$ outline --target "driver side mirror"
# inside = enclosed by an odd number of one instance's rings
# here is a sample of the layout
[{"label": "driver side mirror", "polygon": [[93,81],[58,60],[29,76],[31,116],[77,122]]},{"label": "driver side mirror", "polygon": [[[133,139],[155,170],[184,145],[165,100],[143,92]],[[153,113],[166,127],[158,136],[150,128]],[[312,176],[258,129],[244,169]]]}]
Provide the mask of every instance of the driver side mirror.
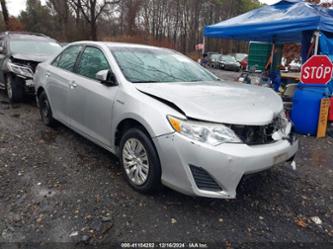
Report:
[{"label": "driver side mirror", "polygon": [[96,78],[99,81],[103,84],[107,86],[114,86],[118,85],[117,82],[116,78],[114,74],[111,70],[102,70],[98,72],[97,71]]},{"label": "driver side mirror", "polygon": [[0,54],[3,54],[4,50],[4,49],[1,45],[0,47]]}]

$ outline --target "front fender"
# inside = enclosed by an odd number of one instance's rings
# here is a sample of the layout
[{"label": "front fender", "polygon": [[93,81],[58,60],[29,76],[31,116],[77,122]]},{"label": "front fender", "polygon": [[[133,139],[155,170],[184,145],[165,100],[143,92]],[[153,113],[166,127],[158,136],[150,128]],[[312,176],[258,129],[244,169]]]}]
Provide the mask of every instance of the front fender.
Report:
[{"label": "front fender", "polygon": [[134,92],[130,92],[120,91],[117,97],[113,106],[112,125],[112,130],[111,137],[112,141],[115,141],[115,135],[118,127],[120,123],[124,120],[128,119],[132,119],[140,123],[147,131],[152,138],[167,134],[174,132],[167,119],[167,115],[174,115],[179,117],[183,117],[183,115],[174,109],[159,101],[140,92],[135,89]]}]

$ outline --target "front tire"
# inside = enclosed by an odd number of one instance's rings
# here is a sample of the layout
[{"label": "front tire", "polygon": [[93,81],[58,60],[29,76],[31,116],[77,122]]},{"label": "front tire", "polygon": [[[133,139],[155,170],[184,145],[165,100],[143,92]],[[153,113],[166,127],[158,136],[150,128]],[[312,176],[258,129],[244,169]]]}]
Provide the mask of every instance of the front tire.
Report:
[{"label": "front tire", "polygon": [[55,125],[56,121],[53,117],[53,116],[51,108],[49,101],[45,92],[42,92],[39,96],[38,98],[40,114],[42,121],[46,126],[52,127]]},{"label": "front tire", "polygon": [[122,137],[120,143],[120,160],[124,175],[129,185],[137,191],[144,193],[150,193],[157,192],[161,187],[161,168],[159,158],[153,143],[150,138],[148,134],[142,130],[138,128],[130,128]]},{"label": "front tire", "polygon": [[5,76],[6,84],[6,92],[10,102],[13,103],[15,102],[19,102],[23,100],[24,92],[24,82],[22,82],[23,80],[16,78],[13,77],[13,76],[9,74]]}]

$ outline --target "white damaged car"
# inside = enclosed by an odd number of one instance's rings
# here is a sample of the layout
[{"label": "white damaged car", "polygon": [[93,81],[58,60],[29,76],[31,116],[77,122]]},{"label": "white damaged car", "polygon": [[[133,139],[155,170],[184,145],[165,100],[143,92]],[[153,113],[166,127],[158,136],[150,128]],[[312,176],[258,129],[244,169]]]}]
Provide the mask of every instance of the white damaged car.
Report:
[{"label": "white damaged car", "polygon": [[190,195],[218,198],[235,198],[237,186],[244,175],[264,170],[287,161],[292,161],[298,149],[298,142],[291,132],[292,128],[284,113],[282,100],[273,90],[242,84],[224,82],[188,58],[172,50],[133,44],[90,42],[79,42],[70,44],[55,58],[39,65],[34,78],[37,98],[42,120],[47,125],[51,125],[57,120],[92,141],[119,156],[126,179],[133,188],[142,192],[157,191],[162,184],[180,192]]}]

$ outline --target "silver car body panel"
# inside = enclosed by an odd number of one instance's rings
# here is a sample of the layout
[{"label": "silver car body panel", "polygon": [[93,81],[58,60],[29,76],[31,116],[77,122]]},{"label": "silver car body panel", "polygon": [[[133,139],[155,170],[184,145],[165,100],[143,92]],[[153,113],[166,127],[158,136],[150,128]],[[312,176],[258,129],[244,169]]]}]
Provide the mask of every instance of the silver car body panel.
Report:
[{"label": "silver car body panel", "polygon": [[270,89],[261,87],[253,87],[243,84],[227,83],[217,82],[176,83],[140,84],[135,87],[141,91],[171,102],[178,106],[188,117],[195,119],[211,122],[232,124],[253,125],[264,125],[270,123],[274,117],[283,110],[283,105],[279,96]]},{"label": "silver car body panel", "polygon": [[[288,159],[296,153],[298,144],[282,140],[271,144],[256,146],[250,146],[243,144],[223,144],[219,146],[212,146],[191,140],[181,134],[175,133],[167,119],[167,114],[183,119],[190,118],[210,122],[249,125],[262,125],[270,123],[276,115],[283,110],[283,105],[280,97],[271,90],[262,88],[230,83],[220,82],[170,83],[134,84],[126,80],[108,47],[114,46],[147,47],[140,45],[83,41],[70,44],[65,47],[76,45],[88,45],[97,47],[102,50],[118,82],[117,86],[106,86],[97,81],[64,70],[51,65],[52,60],[39,64],[34,78],[36,93],[43,87],[49,99],[54,118],[63,123],[75,131],[111,152],[117,154],[118,148],[115,143],[117,129],[120,123],[129,119],[137,121],[147,130],[153,141],[161,161],[162,173],[162,182],[166,185],[185,194],[219,198],[234,198],[236,194],[236,188],[242,176],[247,173],[263,170]],[[223,190],[222,192],[205,191],[198,189],[195,184],[189,168],[190,164],[203,168],[212,175]],[[161,49],[153,47],[149,49]]]},{"label": "silver car body panel", "polygon": [[[162,180],[164,184],[185,194],[206,197],[231,199],[236,197],[236,189],[243,175],[259,172],[286,161],[294,156],[298,149],[298,142],[291,143],[284,140],[271,144],[254,146],[250,146],[243,144],[223,144],[216,147],[193,141],[179,134],[172,134],[153,139],[160,156],[161,163],[164,167]],[[208,191],[199,189],[195,182],[189,167],[191,165],[202,168],[206,170],[222,188],[222,191]]]}]

